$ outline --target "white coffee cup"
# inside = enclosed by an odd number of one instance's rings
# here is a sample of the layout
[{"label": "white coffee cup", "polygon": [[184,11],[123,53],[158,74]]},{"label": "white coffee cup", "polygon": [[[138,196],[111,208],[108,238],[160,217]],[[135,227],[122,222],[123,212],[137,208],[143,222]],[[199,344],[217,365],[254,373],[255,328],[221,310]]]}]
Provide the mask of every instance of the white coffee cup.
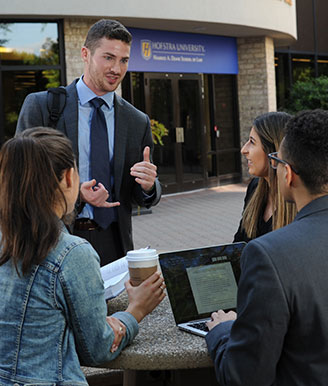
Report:
[{"label": "white coffee cup", "polygon": [[158,255],[156,249],[143,248],[141,249],[128,251],[126,257],[128,264],[129,271],[131,283],[133,286],[137,286],[140,284],[158,270]]}]

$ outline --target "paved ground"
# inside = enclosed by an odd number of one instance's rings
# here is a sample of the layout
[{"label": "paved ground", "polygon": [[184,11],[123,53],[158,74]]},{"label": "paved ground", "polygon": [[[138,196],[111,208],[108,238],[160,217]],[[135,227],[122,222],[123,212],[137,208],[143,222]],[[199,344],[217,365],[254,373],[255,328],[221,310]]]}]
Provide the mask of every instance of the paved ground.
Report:
[{"label": "paved ground", "polygon": [[160,252],[193,248],[229,242],[231,242],[234,234],[237,230],[241,215],[246,187],[245,185],[235,184],[206,189],[188,193],[163,196],[159,204],[152,208],[152,213],[132,217],[133,225],[133,233],[135,248],[141,248],[149,245]]}]

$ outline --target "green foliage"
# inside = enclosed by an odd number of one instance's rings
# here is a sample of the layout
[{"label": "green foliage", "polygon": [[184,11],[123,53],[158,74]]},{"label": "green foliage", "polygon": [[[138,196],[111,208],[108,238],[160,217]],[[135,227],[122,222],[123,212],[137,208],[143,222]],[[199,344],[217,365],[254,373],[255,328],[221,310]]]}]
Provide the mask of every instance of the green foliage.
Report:
[{"label": "green foliage", "polygon": [[42,70],[42,74],[48,81],[48,82],[45,87],[46,87],[46,89],[57,87],[61,86],[60,85],[60,80],[59,76],[60,74],[58,70],[44,70],[43,72]]},{"label": "green foliage", "polygon": [[151,119],[150,122],[153,140],[155,144],[159,144],[163,146],[164,144],[161,137],[169,135],[168,134],[168,129],[161,123],[153,119]]},{"label": "green foliage", "polygon": [[11,124],[16,124],[16,123],[18,119],[18,113],[16,112],[8,112],[6,115],[6,121]]},{"label": "green foliage", "polygon": [[291,90],[290,95],[288,106],[288,110],[293,113],[304,110],[323,109],[328,110],[328,76],[322,76],[320,77],[311,79],[303,81],[297,81],[293,86]]}]

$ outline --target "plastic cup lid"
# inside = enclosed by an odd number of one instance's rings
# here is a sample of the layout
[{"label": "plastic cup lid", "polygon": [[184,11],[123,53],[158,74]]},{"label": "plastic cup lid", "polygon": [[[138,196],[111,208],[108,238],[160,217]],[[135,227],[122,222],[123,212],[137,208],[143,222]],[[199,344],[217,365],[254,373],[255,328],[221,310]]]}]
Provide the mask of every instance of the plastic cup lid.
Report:
[{"label": "plastic cup lid", "polygon": [[127,252],[126,259],[130,261],[150,260],[152,260],[159,257],[158,256],[156,249],[142,248],[141,249],[133,250]]}]

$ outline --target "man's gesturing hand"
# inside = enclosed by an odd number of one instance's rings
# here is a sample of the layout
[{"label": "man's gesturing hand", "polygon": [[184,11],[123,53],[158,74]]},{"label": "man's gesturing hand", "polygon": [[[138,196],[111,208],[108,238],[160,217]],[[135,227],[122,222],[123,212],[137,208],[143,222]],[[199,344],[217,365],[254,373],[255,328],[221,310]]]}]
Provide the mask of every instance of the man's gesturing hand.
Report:
[{"label": "man's gesturing hand", "polygon": [[149,192],[153,188],[157,174],[157,167],[150,162],[150,150],[149,146],[145,146],[143,154],[143,161],[138,163],[134,164],[130,170],[131,176],[135,177],[135,181],[140,184],[142,188],[145,192]]},{"label": "man's gesturing hand", "polygon": [[96,180],[95,179],[81,183],[80,192],[81,200],[96,207],[104,207],[108,208],[118,206],[121,204],[118,202],[108,202],[106,201],[109,196],[109,194],[104,185],[99,182],[97,187],[96,184]]}]

